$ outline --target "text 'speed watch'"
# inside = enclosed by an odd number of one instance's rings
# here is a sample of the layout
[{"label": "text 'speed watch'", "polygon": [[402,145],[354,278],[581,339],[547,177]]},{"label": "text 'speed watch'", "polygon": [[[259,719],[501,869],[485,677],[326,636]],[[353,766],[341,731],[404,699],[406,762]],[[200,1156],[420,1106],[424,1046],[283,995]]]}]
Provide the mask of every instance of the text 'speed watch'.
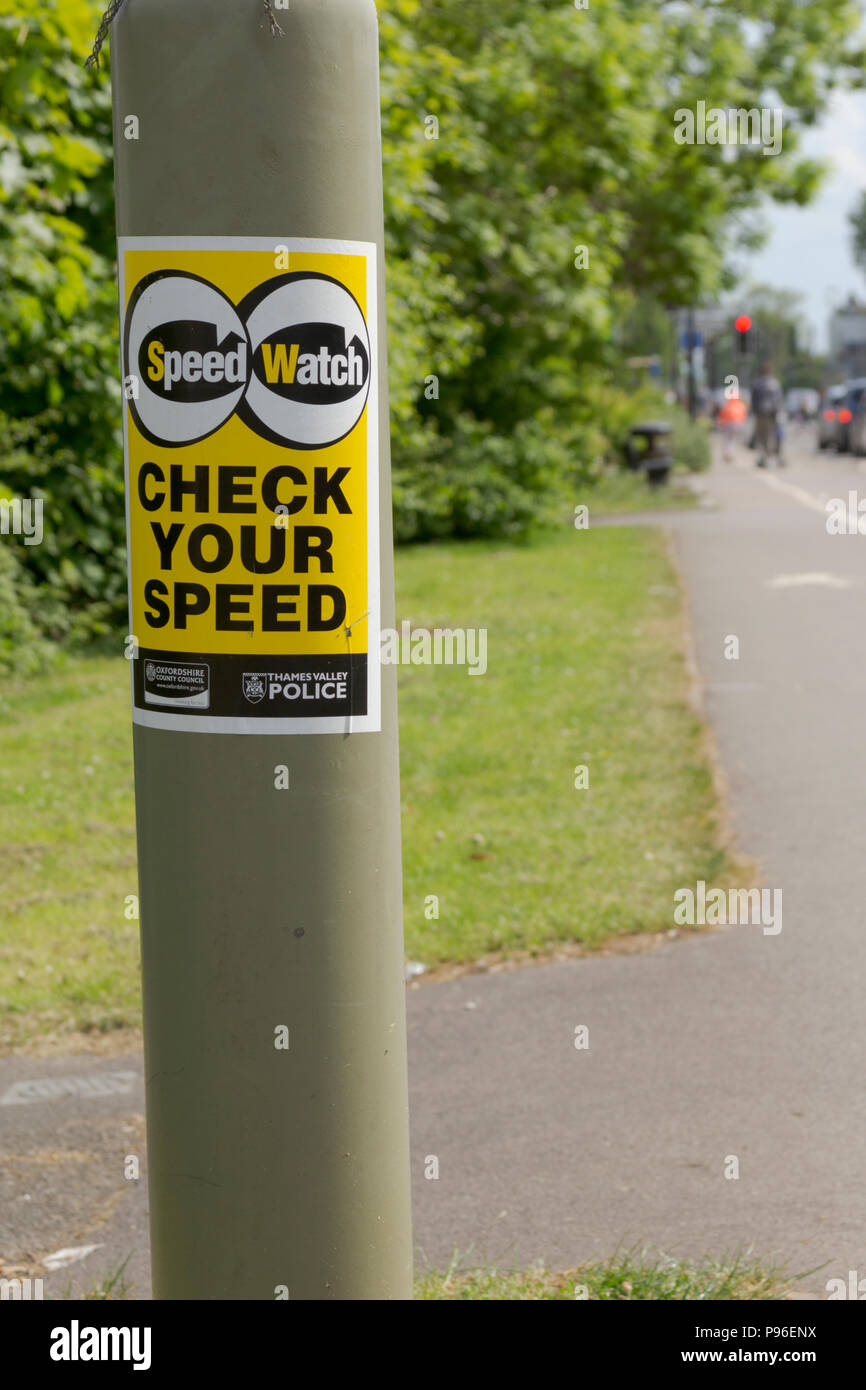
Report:
[{"label": "text 'speed watch'", "polygon": [[321,733],[380,730],[377,306],[375,246],[369,243],[271,238],[128,238],[119,239],[131,628],[138,650],[133,666],[133,719],[150,727],[228,733]]}]

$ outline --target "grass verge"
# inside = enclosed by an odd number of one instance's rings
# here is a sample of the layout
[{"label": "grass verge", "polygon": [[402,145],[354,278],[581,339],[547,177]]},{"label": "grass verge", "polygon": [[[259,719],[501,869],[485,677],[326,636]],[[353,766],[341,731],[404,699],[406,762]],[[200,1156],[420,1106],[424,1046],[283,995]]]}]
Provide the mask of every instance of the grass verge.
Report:
[{"label": "grass verge", "polygon": [[[415,1275],[415,1301],[767,1301],[784,1299],[801,1276],[788,1276],[782,1268],[760,1262],[749,1255],[736,1255],[713,1261],[686,1262],[666,1257],[651,1257],[637,1250],[618,1254],[606,1262],[595,1262],[567,1271],[553,1271],[537,1265],[525,1270],[501,1270],[491,1266],[466,1267],[456,1255],[448,1269]],[[124,1276],[125,1261],[116,1272],[106,1277],[84,1295],[88,1300],[126,1300],[133,1296]],[[72,1297],[68,1289],[63,1298]]]},{"label": "grass verge", "polygon": [[[724,845],[702,726],[688,701],[688,677],[681,647],[681,600],[662,534],[646,528],[597,528],[567,529],[522,547],[482,543],[446,544],[408,549],[398,559],[398,622],[417,628],[475,628],[487,631],[487,672],[473,677],[464,666],[400,666],[406,952],[429,966],[519,952],[542,953],[565,941],[593,948],[636,933],[655,933],[671,927],[673,890],[701,878],[721,887],[741,879]],[[139,1015],[138,926],[130,899],[137,892],[127,663],[104,654],[62,659],[48,674],[6,684],[0,693],[0,1046],[61,1043],[70,1032],[106,1033],[137,1026]]]},{"label": "grass verge", "polygon": [[693,508],[699,504],[699,495],[691,483],[697,475],[681,470],[673,470],[664,486],[650,486],[644,473],[624,470],[611,471],[602,474],[579,500],[586,504],[592,517],[618,513],[647,512]]},{"label": "grass verge", "polygon": [[433,1271],[416,1278],[415,1298],[421,1300],[519,1301],[530,1300],[555,1301],[739,1301],[783,1299],[792,1289],[795,1280],[803,1276],[788,1276],[782,1268],[760,1262],[749,1255],[737,1254],[720,1259],[692,1262],[631,1251],[617,1254],[608,1261],[590,1263],[571,1270],[551,1271],[540,1265],[524,1270],[503,1271],[492,1267],[461,1268],[457,1257],[446,1272]]}]

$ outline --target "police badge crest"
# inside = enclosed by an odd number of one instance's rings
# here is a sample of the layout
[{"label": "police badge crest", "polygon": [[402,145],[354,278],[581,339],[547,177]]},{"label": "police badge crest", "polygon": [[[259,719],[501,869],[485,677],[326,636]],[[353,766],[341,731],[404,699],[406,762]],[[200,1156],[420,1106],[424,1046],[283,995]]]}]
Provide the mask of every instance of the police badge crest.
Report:
[{"label": "police badge crest", "polygon": [[242,686],[244,697],[251,703],[258,703],[263,699],[266,693],[266,675],[262,673],[244,673],[242,679]]}]

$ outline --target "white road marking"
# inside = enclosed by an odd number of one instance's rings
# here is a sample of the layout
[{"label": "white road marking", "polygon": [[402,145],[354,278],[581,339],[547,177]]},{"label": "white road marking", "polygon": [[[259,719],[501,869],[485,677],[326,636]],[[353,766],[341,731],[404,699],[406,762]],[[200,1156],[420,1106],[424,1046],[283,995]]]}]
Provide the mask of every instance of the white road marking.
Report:
[{"label": "white road marking", "polygon": [[829,499],[829,495],[825,494],[817,495],[790,482],[784,482],[773,474],[765,471],[758,471],[756,475],[765,484],[791,497],[802,505],[826,515],[826,503]]},{"label": "white road marking", "polygon": [[824,572],[805,572],[801,573],[779,574],[766,582],[766,586],[775,589],[780,589],[809,586],[822,586],[837,589],[847,589],[855,586],[854,581],[843,576]]},{"label": "white road marking", "polygon": [[136,1080],[136,1073],[129,1071],[117,1071],[89,1076],[41,1078],[14,1083],[0,1099],[0,1105],[23,1104],[54,1100],[69,1096],[90,1099],[116,1094],[128,1093]]}]

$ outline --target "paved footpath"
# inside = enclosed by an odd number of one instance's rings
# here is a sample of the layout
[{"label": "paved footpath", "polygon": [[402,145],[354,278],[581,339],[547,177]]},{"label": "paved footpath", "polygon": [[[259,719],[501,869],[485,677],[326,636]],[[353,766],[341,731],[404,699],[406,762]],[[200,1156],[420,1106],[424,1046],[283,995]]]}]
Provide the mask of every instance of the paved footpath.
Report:
[{"label": "paved footpath", "polygon": [[[801,1271],[825,1265],[802,1284],[819,1296],[829,1277],[866,1276],[866,912],[864,904],[866,805],[866,538],[827,535],[823,503],[855,488],[866,498],[866,472],[854,461],[821,455],[794,441],[788,469],[762,474],[745,452],[701,481],[716,506],[666,516],[689,593],[698,659],[740,843],[761,862],[761,883],[783,891],[783,930],[775,936],[748,925],[667,944],[649,953],[569,962],[492,975],[476,975],[409,991],[416,1241],[422,1257],[441,1266],[456,1249],[471,1259],[570,1266],[624,1245],[645,1244],[682,1256],[750,1248]],[[32,1267],[60,1247],[98,1246],[82,1260],[47,1276],[46,1291],[61,1294],[88,1285],[127,1256],[133,1296],[149,1298],[145,1184],[122,1178],[123,1155],[142,1152],[142,1063],[135,1057],[0,1060],[0,1256],[6,1267]],[[574,1050],[575,1025],[590,1027],[590,1050]],[[440,1178],[424,1180],[425,1155],[438,1155]],[[727,636],[739,637],[739,660],[724,659]],[[740,1162],[737,1181],[723,1176],[729,1155]]]}]

